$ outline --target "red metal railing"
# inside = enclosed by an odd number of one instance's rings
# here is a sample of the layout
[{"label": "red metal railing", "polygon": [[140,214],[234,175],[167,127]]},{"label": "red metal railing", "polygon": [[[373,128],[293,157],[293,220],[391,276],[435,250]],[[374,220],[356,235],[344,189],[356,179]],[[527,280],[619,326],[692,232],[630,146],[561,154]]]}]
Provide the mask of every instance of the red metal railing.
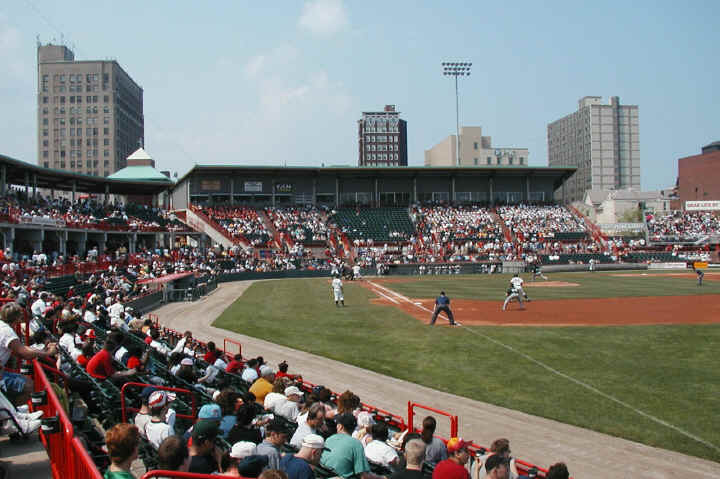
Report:
[{"label": "red metal railing", "polygon": [[[224,354],[232,358],[236,354],[242,354],[242,347],[241,343],[232,339],[228,338],[224,338],[223,347]],[[237,346],[237,352],[232,353],[228,352],[228,344]]]},{"label": "red metal railing", "polygon": [[120,392],[121,407],[122,413],[122,422],[127,422],[127,411],[133,412],[137,412],[138,408],[126,407],[125,395],[127,388],[144,388],[149,386],[154,388],[160,390],[185,394],[191,396],[191,405],[192,413],[191,415],[183,414],[178,414],[175,416],[194,421],[197,415],[197,406],[195,394],[191,391],[186,389],[162,386],[156,386],[151,384],[132,382],[128,382],[123,385]]},{"label": "red metal railing", "polygon": [[50,382],[44,372],[42,364],[34,359],[33,364],[34,388],[35,392],[45,391],[46,395],[45,405],[38,405],[34,408],[42,410],[45,418],[58,417],[60,428],[59,432],[46,432],[41,429],[39,435],[41,440],[47,451],[50,461],[53,478],[58,479],[72,478],[77,479],[102,479],[102,476],[84,446],[79,439],[74,437],[74,430],[71,422],[61,404]]},{"label": "red metal railing", "polygon": [[449,413],[441,410],[409,401],[408,402],[408,427],[411,432],[415,432],[414,423],[415,408],[421,409],[432,412],[436,414],[450,418],[450,437],[458,437],[458,416]]}]

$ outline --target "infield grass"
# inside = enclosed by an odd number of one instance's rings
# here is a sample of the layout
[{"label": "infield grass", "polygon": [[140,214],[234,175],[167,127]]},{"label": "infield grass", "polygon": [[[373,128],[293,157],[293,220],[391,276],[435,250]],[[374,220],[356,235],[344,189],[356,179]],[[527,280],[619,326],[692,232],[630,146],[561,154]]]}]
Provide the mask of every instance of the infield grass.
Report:
[{"label": "infield grass", "polygon": [[[373,293],[352,282],[345,286],[346,309],[335,308],[327,279],[265,281],[255,283],[214,322],[215,326],[277,343],[448,392],[649,444],[720,462],[719,452],[553,373],[465,329],[470,329],[521,351],[559,371],[588,384],[628,404],[716,445],[720,444],[720,372],[717,358],[720,345],[720,325],[592,327],[500,327],[430,328],[394,307],[370,304]],[[698,288],[692,279],[668,277],[623,278],[602,273],[569,273],[549,275],[551,280],[583,283],[580,287],[528,289],[535,299],[720,293],[720,283],[707,281],[707,287]],[[430,277],[388,284],[395,291],[417,298],[433,297],[443,288],[454,298],[501,299],[510,276],[492,276]]]}]

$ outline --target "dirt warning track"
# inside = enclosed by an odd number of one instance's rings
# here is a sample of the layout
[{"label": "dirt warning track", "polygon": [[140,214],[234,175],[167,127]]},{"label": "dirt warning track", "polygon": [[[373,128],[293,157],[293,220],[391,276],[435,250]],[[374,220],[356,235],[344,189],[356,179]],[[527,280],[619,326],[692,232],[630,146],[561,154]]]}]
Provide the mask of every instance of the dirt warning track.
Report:
[{"label": "dirt warning track", "polygon": [[[521,326],[611,326],[634,325],[683,324],[709,324],[720,323],[720,297],[716,295],[692,296],[634,297],[555,300],[542,300],[525,303],[525,309],[521,310],[517,302],[512,302],[504,313],[501,309],[504,298],[493,301],[451,299],[451,307],[456,321],[464,325]],[[429,322],[434,306],[434,299],[418,299],[408,298],[390,289],[388,285],[378,282],[368,281],[361,283],[379,296],[373,302],[399,308],[421,321]],[[443,314],[436,324],[448,324]]]}]

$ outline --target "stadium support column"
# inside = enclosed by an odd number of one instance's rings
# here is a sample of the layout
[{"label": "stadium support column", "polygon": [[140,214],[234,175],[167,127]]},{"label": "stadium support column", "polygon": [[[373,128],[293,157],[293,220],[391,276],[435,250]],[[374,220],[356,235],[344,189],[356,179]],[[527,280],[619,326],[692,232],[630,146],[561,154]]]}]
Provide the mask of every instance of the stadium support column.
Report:
[{"label": "stadium support column", "polygon": [[453,204],[454,203],[456,199],[456,179],[454,175],[451,176],[450,189],[450,200]]},{"label": "stadium support column", "polygon": [[230,202],[229,200],[230,205],[234,205],[234,179],[231,175],[230,182]]},{"label": "stadium support column", "polygon": [[417,176],[413,176],[413,202],[416,203],[417,203],[418,199],[417,192]]},{"label": "stadium support column", "polygon": [[525,186],[526,186],[525,190],[526,196],[525,195],[525,200],[528,201],[530,200],[530,189],[531,191],[530,184],[530,175],[527,175],[525,178]]},{"label": "stadium support column", "polygon": [[492,176],[488,176],[488,186],[489,196],[488,200],[490,205],[494,205],[494,180]]},{"label": "stadium support column", "polygon": [[68,234],[67,230],[57,231],[59,251],[60,256],[61,254],[63,257],[67,256],[67,242]]},{"label": "stadium support column", "polygon": [[380,203],[379,199],[380,195],[379,190],[379,181],[377,177],[376,178],[375,176],[374,181],[373,202],[375,207],[380,207]]},{"label": "stadium support column", "polygon": [[6,194],[7,187],[6,189],[7,181],[7,167],[4,163],[0,169],[0,182],[1,180],[0,192],[3,196],[4,195]]},{"label": "stadium support column", "polygon": [[335,208],[339,210],[339,204],[340,186],[340,182],[339,177],[336,176],[335,195]]},{"label": "stadium support column", "polygon": [[271,192],[272,206],[274,207],[276,206],[276,202],[275,189],[276,191],[275,184],[276,186],[274,178],[271,182],[271,187],[272,191]]},{"label": "stadium support column", "polygon": [[104,199],[104,205],[107,205],[109,201],[109,184],[105,184]]},{"label": "stadium support column", "polygon": [[37,201],[37,174],[34,173],[33,176],[33,201]]},{"label": "stadium support column", "polygon": [[77,185],[77,181],[75,180],[73,180],[72,185],[72,202],[74,203],[76,200]]},{"label": "stadium support column", "polygon": [[25,191],[26,199],[30,200],[29,187],[29,172],[26,171],[24,175],[25,185]]},{"label": "stadium support column", "polygon": [[317,177],[313,177],[312,184],[312,204],[313,206],[317,205]]},{"label": "stadium support column", "polygon": [[137,233],[133,233],[129,235],[128,240],[128,254],[135,254],[136,250],[137,238]]}]

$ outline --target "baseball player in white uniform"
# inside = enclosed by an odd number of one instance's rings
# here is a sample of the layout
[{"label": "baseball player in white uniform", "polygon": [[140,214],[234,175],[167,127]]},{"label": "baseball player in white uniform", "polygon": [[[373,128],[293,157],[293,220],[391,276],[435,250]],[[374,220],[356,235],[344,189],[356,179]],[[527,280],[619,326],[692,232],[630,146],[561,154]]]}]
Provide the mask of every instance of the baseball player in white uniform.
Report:
[{"label": "baseball player in white uniform", "polygon": [[344,308],[343,284],[341,280],[337,274],[332,281],[331,286],[334,296],[336,307],[339,307],[341,304]]},{"label": "baseball player in white uniform", "polygon": [[502,311],[505,311],[508,304],[513,300],[517,300],[519,304],[521,309],[525,309],[523,303],[522,290],[518,291],[512,283],[508,288],[506,293],[506,297],[504,303],[502,307]]},{"label": "baseball player in white uniform", "polygon": [[524,280],[516,274],[511,278],[510,282],[513,288],[517,293],[522,295],[525,301],[531,301],[523,288]]}]

